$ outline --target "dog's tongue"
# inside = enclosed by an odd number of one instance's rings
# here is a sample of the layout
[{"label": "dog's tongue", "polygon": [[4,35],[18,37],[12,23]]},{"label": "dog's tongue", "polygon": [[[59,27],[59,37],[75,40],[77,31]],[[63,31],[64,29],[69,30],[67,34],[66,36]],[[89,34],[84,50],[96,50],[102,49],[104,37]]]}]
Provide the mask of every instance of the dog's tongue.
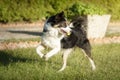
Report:
[{"label": "dog's tongue", "polygon": [[61,30],[63,33],[67,33],[65,30],[61,29]]},{"label": "dog's tongue", "polygon": [[61,28],[61,31],[66,34],[69,35],[70,35],[70,32],[68,32]]}]

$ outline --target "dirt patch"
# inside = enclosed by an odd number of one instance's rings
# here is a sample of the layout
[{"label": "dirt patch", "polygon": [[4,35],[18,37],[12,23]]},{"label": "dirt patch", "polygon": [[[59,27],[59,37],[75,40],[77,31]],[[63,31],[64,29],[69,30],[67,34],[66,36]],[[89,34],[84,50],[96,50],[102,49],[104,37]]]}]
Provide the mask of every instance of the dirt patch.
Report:
[{"label": "dirt patch", "polygon": [[[12,49],[21,48],[25,48],[36,47],[41,43],[37,41],[26,41],[24,42],[8,42],[10,43],[2,42],[0,44],[0,50],[10,49],[14,50]],[[120,43],[120,37],[115,37],[117,36],[113,37],[107,37],[103,38],[99,39],[101,38],[97,39],[90,39],[91,44],[105,44],[116,43]]]},{"label": "dirt patch", "polygon": [[10,49],[14,50],[12,49],[21,48],[25,48],[36,47],[41,43],[37,41],[27,41],[29,42],[25,41],[27,42],[8,42],[10,43],[6,42],[8,43],[4,42],[1,42],[0,45],[0,50]]}]

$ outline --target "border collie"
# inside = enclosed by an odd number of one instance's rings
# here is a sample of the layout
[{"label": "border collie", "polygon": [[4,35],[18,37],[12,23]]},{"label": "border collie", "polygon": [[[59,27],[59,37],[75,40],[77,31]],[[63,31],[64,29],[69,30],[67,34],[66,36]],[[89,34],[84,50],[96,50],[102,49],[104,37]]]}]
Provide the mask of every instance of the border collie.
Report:
[{"label": "border collie", "polygon": [[[64,14],[64,12],[61,12],[57,14],[52,16],[47,19],[44,25],[43,32],[41,33],[43,33],[41,37],[41,43],[36,49],[37,54],[42,58],[44,57],[46,61],[47,60],[51,57],[59,52],[61,48],[61,45],[60,40],[64,37],[63,33],[62,35],[59,35],[60,31],[59,33],[60,29],[60,27],[66,27],[66,20]],[[45,48],[46,47],[53,49],[46,54],[43,54],[42,52]]]},{"label": "border collie", "polygon": [[[62,49],[63,53],[63,65],[61,69],[58,71],[62,71],[66,68],[68,55],[71,53],[73,47],[74,48],[76,46],[80,48],[82,48],[82,49],[88,58],[92,66],[92,69],[95,70],[95,68],[96,68],[93,60],[91,56],[91,48],[88,38],[87,40],[87,35],[85,29],[84,30],[85,26],[85,22],[86,22],[84,18],[78,17],[80,18],[77,18],[70,23],[71,24],[67,26],[66,21],[64,14],[64,12],[60,12],[62,13],[59,13],[48,18],[44,25],[43,31],[43,35],[41,37],[42,40],[40,45],[36,48],[36,51],[41,58],[45,57],[45,60],[47,60],[51,57],[56,54]],[[48,47],[52,49],[52,50],[47,53],[48,54],[43,54],[42,51],[46,48],[44,47]],[[60,35],[59,37],[59,33],[63,33]]]},{"label": "border collie", "polygon": [[95,70],[96,66],[95,68],[95,64],[91,56],[91,46],[89,41],[87,37],[86,28],[86,22],[87,22],[85,17],[78,17],[74,19],[73,19],[68,27],[68,28],[61,28],[65,33],[68,29],[69,28],[70,28],[69,31],[71,28],[71,34],[67,36],[62,39],[61,40],[61,48],[64,49],[63,56],[63,65],[61,69],[58,71],[63,71],[66,67],[68,55],[71,53],[73,47],[74,48],[76,46],[82,49],[83,53],[85,53],[85,54],[89,60],[91,64],[92,68],[92,70]]}]

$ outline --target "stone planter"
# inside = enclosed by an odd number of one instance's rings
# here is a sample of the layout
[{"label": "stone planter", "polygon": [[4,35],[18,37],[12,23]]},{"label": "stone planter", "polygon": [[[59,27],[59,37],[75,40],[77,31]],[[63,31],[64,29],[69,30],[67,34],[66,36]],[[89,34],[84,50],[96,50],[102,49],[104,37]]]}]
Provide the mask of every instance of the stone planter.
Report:
[{"label": "stone planter", "polygon": [[105,35],[107,28],[108,24],[110,20],[111,15],[88,15],[87,18],[87,22],[88,20],[87,25],[87,37],[90,38],[103,38]]}]

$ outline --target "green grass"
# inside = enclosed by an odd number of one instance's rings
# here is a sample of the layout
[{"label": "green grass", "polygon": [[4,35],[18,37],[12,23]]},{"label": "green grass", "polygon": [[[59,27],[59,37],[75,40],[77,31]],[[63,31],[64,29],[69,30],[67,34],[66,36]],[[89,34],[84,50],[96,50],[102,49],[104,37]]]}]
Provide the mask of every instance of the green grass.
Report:
[{"label": "green grass", "polygon": [[35,48],[20,49],[12,50],[8,50],[0,51],[0,80],[120,80],[120,44],[106,44],[102,45],[93,45],[92,50],[93,55],[96,65],[97,69],[94,71],[92,71],[88,60],[87,59],[78,48],[75,48],[74,52],[69,56],[68,63],[67,67],[63,72],[57,73],[57,70],[59,70],[62,64],[62,61],[61,54],[58,54],[52,57],[49,61],[45,62],[44,60],[39,58],[35,51]]}]

